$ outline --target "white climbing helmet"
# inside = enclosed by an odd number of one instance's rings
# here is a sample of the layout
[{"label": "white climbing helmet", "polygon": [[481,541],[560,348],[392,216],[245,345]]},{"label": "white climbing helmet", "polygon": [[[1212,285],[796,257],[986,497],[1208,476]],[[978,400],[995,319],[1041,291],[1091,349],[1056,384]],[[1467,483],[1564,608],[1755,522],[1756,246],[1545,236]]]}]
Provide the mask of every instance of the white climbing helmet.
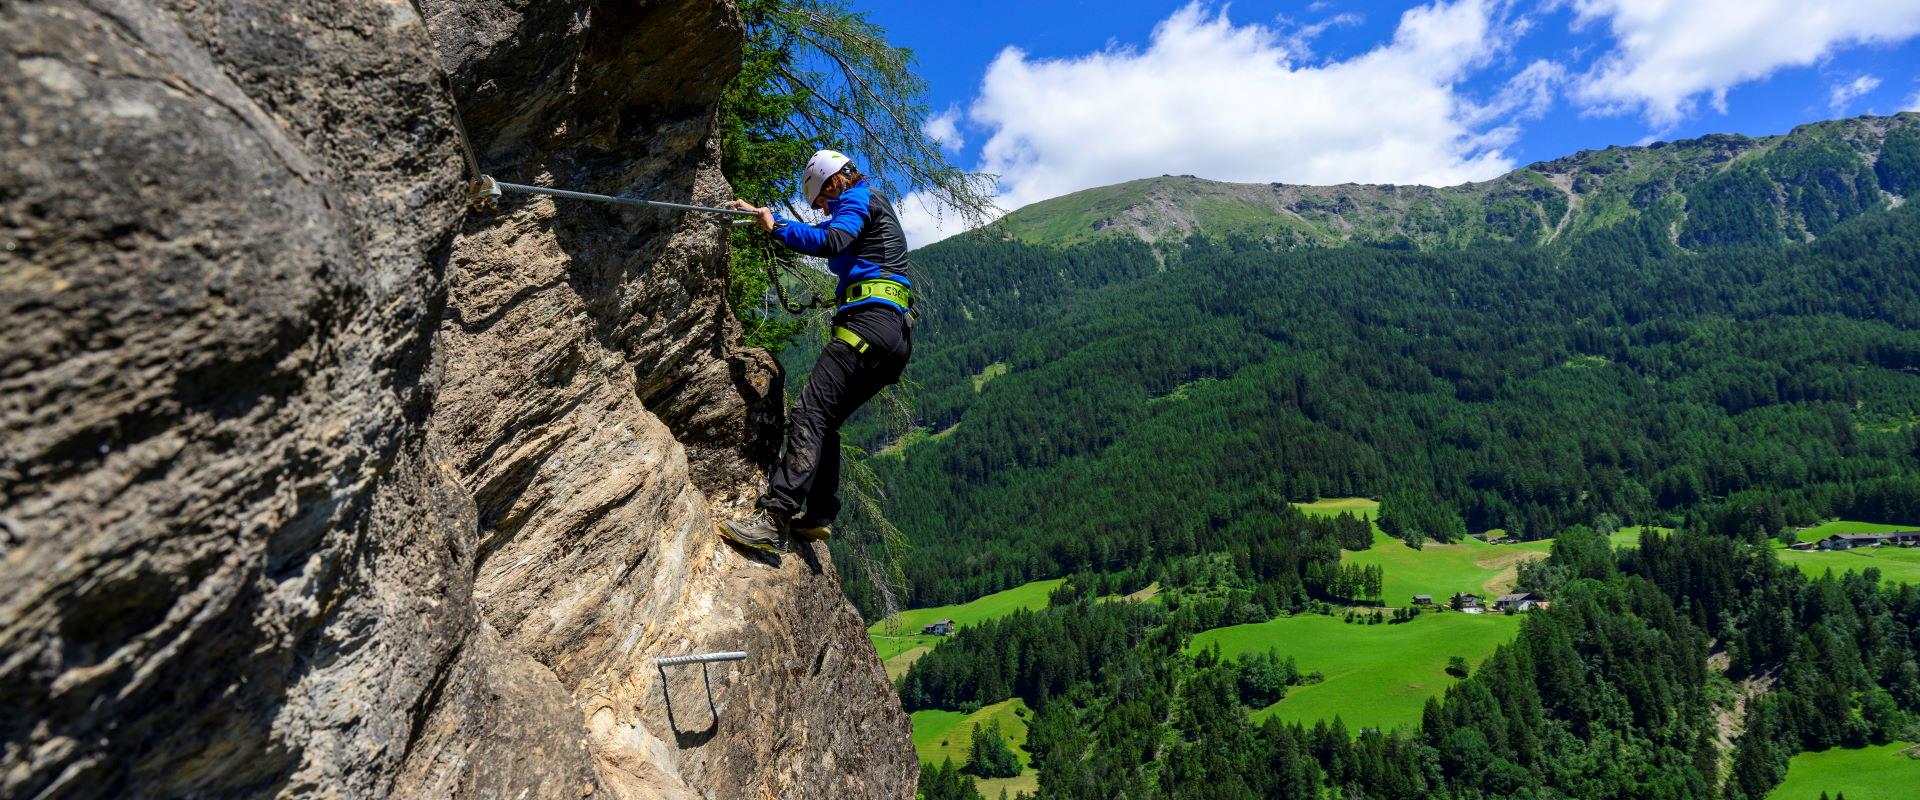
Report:
[{"label": "white climbing helmet", "polygon": [[811,204],[818,198],[827,181],[851,163],[848,157],[838,152],[830,150],[822,150],[815,153],[809,160],[803,175],[803,186],[807,202]]}]

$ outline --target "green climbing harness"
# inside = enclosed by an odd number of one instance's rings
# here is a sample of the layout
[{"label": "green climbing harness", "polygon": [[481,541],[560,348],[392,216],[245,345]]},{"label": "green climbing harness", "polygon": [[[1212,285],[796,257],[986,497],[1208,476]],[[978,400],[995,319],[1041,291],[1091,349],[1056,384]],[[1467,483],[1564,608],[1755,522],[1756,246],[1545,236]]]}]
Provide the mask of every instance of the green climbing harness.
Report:
[{"label": "green climbing harness", "polygon": [[833,326],[831,332],[832,338],[848,345],[857,353],[863,354],[871,347],[864,339],[850,329],[840,326]]},{"label": "green climbing harness", "polygon": [[845,306],[877,297],[891,302],[906,311],[912,308],[912,294],[908,287],[897,281],[885,279],[870,279],[851,284],[847,289],[846,294],[840,305]]},{"label": "green climbing harness", "polygon": [[[884,279],[871,279],[850,284],[840,307],[876,297],[887,300],[907,311],[910,324],[917,316],[913,309],[913,296],[908,287],[896,281]],[[863,338],[848,328],[836,325],[831,328],[831,337],[852,347],[856,353],[865,354],[870,346]]]}]

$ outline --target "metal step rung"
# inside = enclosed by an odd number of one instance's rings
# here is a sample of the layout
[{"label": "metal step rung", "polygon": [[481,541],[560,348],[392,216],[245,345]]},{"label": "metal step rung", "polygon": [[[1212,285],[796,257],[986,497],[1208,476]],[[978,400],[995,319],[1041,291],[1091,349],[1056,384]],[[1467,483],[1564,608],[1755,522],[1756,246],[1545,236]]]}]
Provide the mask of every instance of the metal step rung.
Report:
[{"label": "metal step rung", "polygon": [[685,664],[722,662],[743,660],[747,658],[747,653],[740,651],[700,654],[695,654],[667,657],[654,658],[656,666],[660,667]]}]

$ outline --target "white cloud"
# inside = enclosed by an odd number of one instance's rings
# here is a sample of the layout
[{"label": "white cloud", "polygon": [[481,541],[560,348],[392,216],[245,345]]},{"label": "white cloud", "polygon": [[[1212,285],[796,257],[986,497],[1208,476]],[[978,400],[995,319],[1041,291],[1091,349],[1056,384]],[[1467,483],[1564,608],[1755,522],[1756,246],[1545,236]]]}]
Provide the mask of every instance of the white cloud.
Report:
[{"label": "white cloud", "polygon": [[[1193,174],[1217,180],[1302,183],[1385,182],[1445,185],[1490,178],[1511,169],[1514,161],[1501,150],[1513,134],[1494,127],[1502,116],[1543,111],[1563,73],[1545,61],[1530,67],[1484,106],[1461,94],[1457,85],[1508,51],[1518,25],[1506,19],[1507,0],[1443,0],[1405,12],[1391,41],[1346,60],[1310,65],[1296,35],[1261,24],[1236,25],[1222,12],[1196,1],[1159,23],[1145,49],[1115,46],[1072,59],[1037,59],[1010,47],[991,64],[968,114],[970,123],[991,134],[981,148],[981,170],[1001,176],[1000,205],[1008,209],[1094,186],[1161,174]],[[917,199],[902,206],[913,243],[922,245],[959,229],[953,219],[937,225]]]},{"label": "white cloud", "polygon": [[1920,92],[1917,92],[1914,96],[1908,99],[1904,105],[1904,111],[1920,112]]},{"label": "white cloud", "polygon": [[1558,92],[1567,79],[1567,72],[1564,66],[1548,60],[1535,60],[1520,72],[1510,77],[1501,90],[1489,103],[1482,105],[1469,104],[1470,112],[1464,117],[1471,126],[1498,120],[1524,120],[1541,118],[1551,109]]},{"label": "white cloud", "polygon": [[1578,27],[1605,20],[1615,44],[1580,80],[1575,94],[1594,112],[1610,114],[1642,114],[1651,124],[1668,128],[1694,113],[1701,98],[1724,112],[1727,91],[1740,84],[1766,77],[1783,68],[1815,64],[1839,49],[1861,44],[1899,42],[1920,34],[1920,0],[1572,0]]},{"label": "white cloud", "polygon": [[1853,101],[1872,92],[1881,85],[1880,79],[1870,75],[1861,75],[1850,81],[1831,85],[1829,93],[1829,107],[1836,114],[1844,113]]},{"label": "white cloud", "polygon": [[957,153],[965,147],[965,140],[959,129],[960,113],[958,108],[951,108],[931,117],[925,122],[924,131],[927,136],[938,142],[942,149]]},{"label": "white cloud", "polygon": [[1350,13],[1341,13],[1314,23],[1302,25],[1285,34],[1281,41],[1281,46],[1291,54],[1297,62],[1313,58],[1312,44],[1314,40],[1332,28],[1344,26],[1359,25],[1365,20],[1361,15]]},{"label": "white cloud", "polygon": [[915,191],[906,196],[896,207],[903,231],[911,247],[917,247],[936,242],[970,228],[957,212],[942,207],[925,192]]}]

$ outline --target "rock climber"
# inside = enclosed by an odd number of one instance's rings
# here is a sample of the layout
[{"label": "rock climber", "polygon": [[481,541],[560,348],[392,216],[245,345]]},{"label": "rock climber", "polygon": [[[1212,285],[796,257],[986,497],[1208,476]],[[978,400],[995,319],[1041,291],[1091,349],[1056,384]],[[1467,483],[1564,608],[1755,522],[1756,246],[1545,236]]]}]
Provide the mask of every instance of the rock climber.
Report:
[{"label": "rock climber", "polygon": [[812,542],[826,539],[840,507],[837,492],[841,462],[840,429],[844,421],[882,389],[898,381],[911,356],[911,284],[906,274],[908,244],[892,204],[874,189],[845,154],[824,149],[811,156],[803,175],[803,192],[813,208],[826,211],[827,219],[815,225],[791,220],[741,200],[733,200],[729,207],[756,213],[758,225],[789,250],[823,258],[838,280],[830,338],[816,361],[789,424],[784,451],[756,505],[758,511],[748,519],[722,522],[720,535],[740,545],[768,552],[779,550],[790,531]]}]

